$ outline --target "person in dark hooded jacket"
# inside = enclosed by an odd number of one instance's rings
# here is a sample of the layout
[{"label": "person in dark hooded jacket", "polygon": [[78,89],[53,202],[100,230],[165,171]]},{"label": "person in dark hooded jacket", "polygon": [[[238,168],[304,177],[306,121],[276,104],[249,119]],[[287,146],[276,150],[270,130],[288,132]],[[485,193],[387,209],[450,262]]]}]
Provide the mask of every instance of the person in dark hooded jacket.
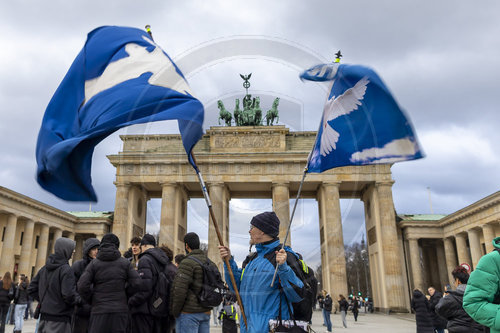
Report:
[{"label": "person in dark hooded jacket", "polygon": [[434,327],[435,331],[438,333],[444,333],[444,329],[445,329],[447,325],[447,321],[442,317],[438,315],[435,311],[435,307],[439,302],[442,297],[442,293],[438,291],[436,291],[434,287],[430,286],[428,290],[430,296],[429,303],[429,308]]},{"label": "person in dark hooded jacket", "polygon": [[29,295],[40,302],[40,322],[38,330],[39,333],[71,333],[71,319],[75,304],[79,304],[81,301],[75,287],[75,277],[68,263],[75,249],[75,241],[62,237],[56,240],[54,247],[54,254],[50,255],[45,265],[40,270],[29,285],[28,290]]},{"label": "person in dark hooded jacket", "polygon": [[153,235],[145,234],[141,241],[141,253],[138,258],[138,270],[143,286],[143,290],[133,295],[129,300],[129,304],[131,311],[132,318],[131,322],[132,326],[131,332],[140,333],[162,332],[167,329],[168,321],[167,312],[164,317],[155,317],[151,314],[150,307],[150,301],[153,295],[153,291],[158,280],[158,272],[164,271],[169,260],[164,251],[156,247],[156,241]]},{"label": "person in dark hooded jacket", "polygon": [[[92,260],[95,259],[98,253],[98,248],[101,242],[96,238],[90,238],[85,241],[83,248],[83,259],[77,261],[72,265],[72,269],[75,276],[76,284],[85,270],[85,269]],[[74,314],[73,323],[74,328],[73,333],[86,333],[88,330],[88,325],[90,317],[91,307],[89,303],[82,301],[81,305],[77,307]]]},{"label": "person in dark hooded jacket", "polygon": [[77,284],[79,293],[86,302],[92,305],[88,331],[91,333],[123,333],[128,332],[128,323],[129,319],[127,301],[128,303],[126,287],[133,291],[139,290],[141,286],[139,275],[130,265],[130,263],[127,259],[122,257],[118,249],[120,243],[118,237],[110,232],[103,236],[96,259],[92,260],[88,265]]},{"label": "person in dark hooded jacket", "polygon": [[411,307],[415,312],[416,323],[417,327],[416,332],[419,333],[434,333],[434,327],[431,316],[429,310],[429,303],[427,299],[423,293],[419,290],[415,289],[413,293],[413,297],[411,301]]},{"label": "person in dark hooded jacket", "polygon": [[466,312],[463,307],[463,298],[469,277],[467,270],[463,266],[458,266],[452,271],[452,275],[455,280],[456,291],[449,291],[448,294],[441,299],[435,308],[436,313],[442,317],[448,320],[447,328],[449,333],[480,333],[484,332],[484,327],[473,320]]}]

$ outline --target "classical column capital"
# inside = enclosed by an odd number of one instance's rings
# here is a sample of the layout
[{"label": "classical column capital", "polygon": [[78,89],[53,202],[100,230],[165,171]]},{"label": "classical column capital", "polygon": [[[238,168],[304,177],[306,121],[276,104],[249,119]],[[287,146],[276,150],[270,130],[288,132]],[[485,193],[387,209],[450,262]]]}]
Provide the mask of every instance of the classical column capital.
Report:
[{"label": "classical column capital", "polygon": [[171,181],[160,181],[159,183],[161,187],[170,186],[177,186],[178,184],[177,182]]},{"label": "classical column capital", "polygon": [[392,185],[396,182],[393,180],[385,180],[383,181],[377,181],[376,180],[375,185],[378,189],[378,187],[387,186],[392,187]]},{"label": "classical column capital", "polygon": [[276,187],[281,186],[289,187],[290,183],[286,181],[280,181],[278,182],[273,182],[272,184],[272,188]]},{"label": "classical column capital", "polygon": [[128,187],[132,184],[130,182],[122,181],[114,181],[113,184],[117,187]]},{"label": "classical column capital", "polygon": [[223,182],[219,181],[215,181],[213,182],[208,182],[207,185],[209,188],[212,187],[220,187],[222,188],[226,186],[227,185]]},{"label": "classical column capital", "polygon": [[341,183],[341,181],[338,181],[330,180],[328,181],[323,181],[321,184],[321,186],[327,187],[328,186],[334,186],[339,187]]}]

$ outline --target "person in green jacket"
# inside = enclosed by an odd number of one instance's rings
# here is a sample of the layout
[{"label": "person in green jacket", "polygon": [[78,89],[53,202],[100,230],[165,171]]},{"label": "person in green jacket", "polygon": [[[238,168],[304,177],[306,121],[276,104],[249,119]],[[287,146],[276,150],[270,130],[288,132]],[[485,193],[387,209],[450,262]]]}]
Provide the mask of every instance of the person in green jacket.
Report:
[{"label": "person in green jacket", "polygon": [[463,306],[467,313],[476,321],[490,328],[490,333],[500,333],[500,236],[493,240],[495,251],[487,254],[481,258],[477,266],[470,276],[463,300]]}]

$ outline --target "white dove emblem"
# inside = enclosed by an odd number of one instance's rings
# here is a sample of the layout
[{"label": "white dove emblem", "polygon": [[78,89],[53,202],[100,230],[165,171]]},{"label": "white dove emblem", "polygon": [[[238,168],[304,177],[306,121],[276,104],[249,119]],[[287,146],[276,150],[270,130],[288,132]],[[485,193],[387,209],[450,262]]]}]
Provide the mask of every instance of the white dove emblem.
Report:
[{"label": "white dove emblem", "polygon": [[363,100],[369,80],[366,76],[357,82],[354,87],[348,89],[341,95],[337,97],[334,96],[325,103],[322,122],[323,130],[321,138],[320,151],[321,155],[325,156],[335,149],[336,149],[336,143],[338,142],[340,134],[331,127],[328,122],[340,116],[348,114],[358,109],[361,104],[361,100]]}]

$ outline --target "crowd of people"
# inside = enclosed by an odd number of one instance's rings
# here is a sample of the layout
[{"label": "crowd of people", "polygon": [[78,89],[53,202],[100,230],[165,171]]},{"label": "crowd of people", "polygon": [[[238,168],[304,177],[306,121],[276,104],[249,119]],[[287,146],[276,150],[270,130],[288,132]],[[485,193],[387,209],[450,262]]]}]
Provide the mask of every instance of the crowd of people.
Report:
[{"label": "crowd of people", "polygon": [[[130,249],[121,255],[119,238],[110,232],[100,239],[90,238],[85,241],[83,248],[83,258],[70,265],[76,244],[72,239],[62,237],[55,240],[54,253],[50,254],[45,264],[36,274],[31,282],[23,274],[15,284],[8,271],[0,282],[0,333],[4,333],[8,312],[14,312],[15,324],[14,333],[22,332],[22,320],[31,299],[38,303],[34,315],[37,320],[37,333],[104,332],[135,332],[163,332],[202,333],[209,332],[210,314],[214,306],[205,299],[206,293],[216,292],[206,287],[207,272],[211,271],[222,282],[221,275],[216,266],[200,248],[200,240],[197,234],[191,232],[184,235],[185,253],[173,257],[173,252],[165,245],[159,246],[154,236],[147,234],[141,238],[135,237],[130,241]],[[221,258],[228,258],[236,279],[236,287],[231,284],[217,288],[221,294],[219,313],[224,332],[236,332],[238,328],[242,332],[268,332],[271,319],[290,320],[294,314],[299,317],[300,311],[295,309],[303,299],[305,290],[304,277],[296,275],[295,266],[302,258],[289,247],[281,248],[278,236],[280,222],[274,212],[266,212],[253,217],[249,233],[251,243],[257,250],[245,260],[244,267],[238,268],[228,247],[219,247]],[[234,289],[239,289],[246,317],[242,318],[241,309],[235,304]],[[271,287],[272,272],[278,264],[277,282]],[[225,266],[225,275],[230,274]],[[16,305],[11,306],[12,299]]]},{"label": "crowd of people", "polygon": [[[210,331],[210,313],[216,307],[214,320],[222,324],[223,332],[267,332],[292,325],[300,332],[299,322],[311,322],[313,303],[305,302],[311,299],[318,302],[323,314],[323,323],[328,332],[332,332],[331,312],[339,310],[343,327],[347,328],[346,317],[350,309],[356,322],[360,308],[373,311],[373,303],[360,297],[347,298],[339,294],[335,303],[326,289],[315,299],[317,280],[309,280],[314,273],[308,270],[300,255],[287,246],[281,246],[278,236],[280,222],[274,211],[255,215],[250,224],[250,243],[257,250],[248,255],[239,268],[228,247],[219,246],[220,257],[230,265],[236,284],[231,283],[228,267],[224,264],[227,285],[207,286],[207,281],[221,281],[221,275],[216,266],[200,248],[200,239],[196,233],[187,233],[183,239],[186,253],[175,256],[167,245],[158,246],[155,236],[147,234],[140,238],[135,236],[130,242],[130,249],[122,255],[118,237],[111,233],[104,235],[101,240],[90,238],[84,242],[82,259],[69,265],[76,244],[72,239],[61,237],[55,241],[54,252],[31,281],[21,273],[15,282],[10,272],[6,272],[0,280],[0,333],[5,333],[5,323],[14,321],[14,333],[22,333],[24,319],[31,315],[37,319],[37,332],[42,333],[160,332],[205,333]],[[417,333],[435,332],[440,333],[447,329],[449,333],[463,332],[474,333],[485,332],[500,333],[500,237],[494,240],[495,251],[483,257],[471,275],[460,265],[452,272],[455,289],[448,288],[442,293],[431,286],[426,296],[419,290],[414,290],[411,305],[416,314]],[[238,307],[234,293],[237,289],[241,296],[244,312]],[[38,302],[34,313],[30,312],[32,299]],[[275,266],[277,270],[276,283],[271,284]],[[214,292],[220,297],[214,305]]]},{"label": "crowd of people", "polygon": [[458,266],[452,271],[454,282],[454,289],[449,285],[445,287],[444,294],[438,291],[431,285],[428,289],[428,294],[424,295],[419,289],[413,290],[413,297],[411,301],[411,306],[416,315],[416,321],[417,333],[444,333],[446,328],[449,333],[500,333],[500,236],[492,240],[495,250],[481,258],[471,275],[466,267]]}]

